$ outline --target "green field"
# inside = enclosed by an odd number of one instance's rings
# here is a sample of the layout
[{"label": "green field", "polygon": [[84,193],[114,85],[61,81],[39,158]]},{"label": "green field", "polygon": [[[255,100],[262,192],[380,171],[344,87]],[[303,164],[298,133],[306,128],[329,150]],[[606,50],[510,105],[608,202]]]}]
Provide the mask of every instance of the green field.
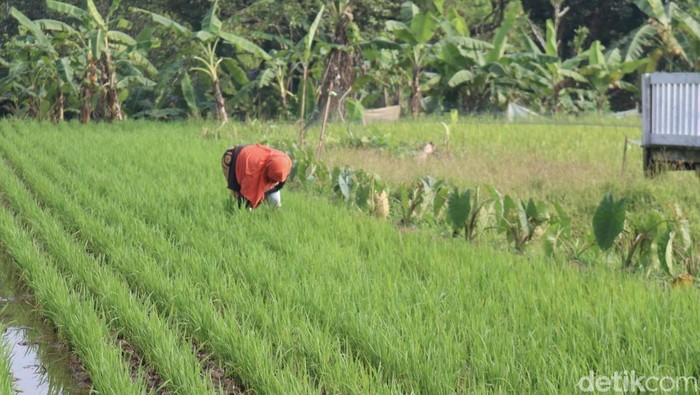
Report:
[{"label": "green field", "polygon": [[[541,252],[515,254],[495,243],[467,243],[431,226],[399,227],[346,207],[319,192],[293,185],[283,191],[283,209],[261,208],[251,213],[232,209],[218,160],[227,146],[258,141],[283,144],[297,136],[293,125],[231,124],[216,131],[220,138],[201,138],[217,128],[196,123],[122,123],[93,125],[2,122],[0,126],[0,244],[18,267],[43,310],[84,364],[97,392],[125,394],[166,391],[187,394],[250,392],[270,394],[345,393],[466,393],[575,393],[581,376],[632,371],[642,375],[700,377],[698,290],[694,287],[671,287],[668,281],[651,281],[640,273],[619,270],[609,257],[586,265],[546,257]],[[642,177],[640,149],[630,148],[626,171],[620,174],[624,137],[640,138],[632,120],[613,125],[511,125],[489,120],[463,120],[450,136],[451,154],[441,153],[418,163],[411,152],[427,140],[441,144],[445,133],[437,119],[370,127],[334,125],[324,161],[363,168],[380,174],[390,186],[431,174],[465,187],[488,184],[519,197],[558,200],[571,212],[582,233],[605,191],[628,197],[633,210],[652,210],[672,202],[682,205],[697,235],[697,180],[692,173],[667,173],[652,181]],[[393,136],[378,147],[352,148],[352,141],[388,133]],[[124,341],[141,358],[137,365],[123,350]]]}]

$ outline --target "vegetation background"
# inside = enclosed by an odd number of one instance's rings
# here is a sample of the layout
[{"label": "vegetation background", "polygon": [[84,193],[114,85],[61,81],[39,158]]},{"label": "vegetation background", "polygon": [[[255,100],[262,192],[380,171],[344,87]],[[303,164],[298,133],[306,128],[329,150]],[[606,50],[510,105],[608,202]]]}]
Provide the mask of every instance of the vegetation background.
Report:
[{"label": "vegetation background", "polygon": [[363,109],[400,104],[407,115],[455,110],[472,113],[500,112],[513,102],[550,115],[634,109],[639,99],[639,76],[652,71],[693,71],[699,69],[700,11],[697,2],[686,0],[671,2],[659,0],[419,0],[411,2],[347,0],[321,1],[195,1],[161,0],[152,2],[75,0],[65,2],[4,0],[0,22],[0,95],[2,113],[41,119],[111,119],[136,118],[175,119],[207,117],[222,119],[319,119],[328,101],[331,117],[358,118]]}]

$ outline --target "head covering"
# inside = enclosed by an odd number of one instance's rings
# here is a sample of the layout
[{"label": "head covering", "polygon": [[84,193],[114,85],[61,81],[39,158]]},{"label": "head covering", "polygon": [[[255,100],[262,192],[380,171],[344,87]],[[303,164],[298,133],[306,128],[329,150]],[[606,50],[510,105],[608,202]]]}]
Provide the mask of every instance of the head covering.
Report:
[{"label": "head covering", "polygon": [[262,145],[257,144],[245,147],[238,156],[235,167],[236,177],[241,186],[241,195],[248,200],[253,208],[257,207],[264,198],[266,192],[273,188],[278,183],[285,182],[291,170],[292,162],[288,155],[281,151]]}]

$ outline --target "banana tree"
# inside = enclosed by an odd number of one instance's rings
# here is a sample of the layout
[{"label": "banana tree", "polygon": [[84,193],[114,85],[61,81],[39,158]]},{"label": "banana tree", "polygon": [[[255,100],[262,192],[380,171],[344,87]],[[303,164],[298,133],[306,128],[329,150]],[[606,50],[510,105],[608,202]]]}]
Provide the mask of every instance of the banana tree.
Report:
[{"label": "banana tree", "polygon": [[450,68],[447,84],[451,88],[461,88],[462,100],[465,107],[470,110],[485,110],[487,105],[494,102],[500,103],[510,100],[512,95],[508,93],[512,86],[517,84],[517,80],[510,78],[511,74],[512,62],[506,53],[508,45],[508,35],[518,19],[518,7],[508,7],[504,19],[491,42],[487,42],[457,34],[450,34],[440,43],[439,59]]},{"label": "banana tree", "polygon": [[685,70],[700,70],[700,22],[689,12],[685,11],[674,2],[665,3],[660,0],[633,0],[634,4],[649,17],[647,24],[643,26],[632,34],[627,51],[626,60],[637,60],[642,58],[649,48],[651,49],[648,54],[650,61],[647,71],[653,71],[662,66],[666,71]]},{"label": "banana tree", "polygon": [[591,45],[588,51],[588,65],[581,68],[580,73],[586,78],[591,89],[597,110],[600,112],[604,110],[608,102],[607,92],[611,89],[624,89],[632,91],[635,89],[634,85],[624,81],[624,76],[635,71],[647,63],[646,59],[631,61],[623,61],[621,53],[619,49],[614,49],[606,54],[602,53],[604,48],[599,41],[595,40]]},{"label": "banana tree", "polygon": [[34,21],[44,31],[51,34],[52,40],[62,47],[68,48],[70,54],[60,59],[58,70],[65,81],[71,80],[75,69],[83,75],[78,94],[81,102],[80,118],[82,122],[89,122],[95,107],[102,111],[102,116],[111,120],[124,120],[124,114],[121,108],[121,101],[128,93],[127,87],[132,84],[152,84],[143,72],[155,75],[157,71],[140,52],[139,43],[129,35],[121,31],[131,26],[127,20],[115,16],[121,2],[117,0],[112,2],[105,18],[98,11],[93,0],[86,0],[85,10],[67,3],[51,0],[47,0],[47,7],[65,16],[75,23],[74,27],[60,21],[45,19]]},{"label": "banana tree", "polygon": [[0,80],[0,100],[5,106],[10,105],[15,116],[36,118],[41,119],[48,115],[46,100],[48,93],[46,76],[50,74],[49,65],[46,61],[47,57],[31,44],[26,44],[24,36],[18,36],[6,43],[3,49],[8,58],[0,60],[0,68],[4,71]]},{"label": "banana tree", "polygon": [[310,26],[309,30],[302,40],[303,51],[300,57],[300,64],[302,68],[302,88],[300,108],[300,126],[299,143],[302,148],[305,146],[305,124],[304,124],[306,108],[307,86],[308,75],[313,53],[312,51],[315,37],[318,29],[319,24],[325,8],[326,7],[322,6],[316,16],[314,20]]},{"label": "banana tree", "polygon": [[439,25],[439,19],[434,13],[420,10],[413,2],[407,2],[402,5],[402,12],[406,18],[406,22],[391,20],[386,22],[386,27],[399,51],[401,69],[410,87],[410,108],[413,116],[418,116],[421,111],[421,101],[425,88],[421,88],[426,75],[425,69],[435,58],[436,43],[434,39]]},{"label": "banana tree", "polygon": [[585,60],[585,54],[580,54],[568,59],[561,59],[558,55],[558,46],[554,26],[552,20],[547,20],[547,24],[544,52],[535,45],[531,45],[531,52],[521,54],[518,59],[521,75],[519,79],[522,87],[528,87],[544,106],[548,110],[554,114],[561,112],[567,105],[570,110],[574,109],[572,97],[576,92],[576,86],[588,84],[588,81],[580,72],[581,63]]},{"label": "banana tree", "polygon": [[[67,35],[63,35],[59,38],[49,36],[41,29],[66,32],[70,35],[78,33],[69,26],[59,21],[45,20],[32,21],[13,6],[10,11],[10,15],[17,20],[20,26],[26,31],[28,35],[16,37],[16,44],[25,48],[26,56],[34,59],[30,62],[20,62],[13,69],[12,78],[16,80],[19,75],[18,70],[23,70],[31,74],[30,79],[40,79],[46,91],[54,92],[54,120],[63,121],[66,101],[65,95],[77,92],[69,56],[60,56],[57,46],[71,45]],[[37,111],[36,116],[41,116]]]},{"label": "banana tree", "polygon": [[223,22],[217,17],[218,7],[218,0],[215,0],[211,7],[204,16],[201,25],[201,30],[195,32],[171,19],[153,12],[137,8],[132,8],[133,11],[149,15],[154,23],[173,30],[188,41],[196,43],[195,47],[188,56],[190,61],[198,65],[190,68],[190,70],[202,73],[210,80],[215,103],[215,112],[219,121],[228,122],[228,115],[225,105],[225,99],[222,92],[221,83],[221,66],[224,65],[229,73],[245,75],[244,71],[232,57],[220,56],[217,52],[218,43],[223,42],[263,60],[271,60],[270,55],[261,48],[247,39],[223,30]]}]

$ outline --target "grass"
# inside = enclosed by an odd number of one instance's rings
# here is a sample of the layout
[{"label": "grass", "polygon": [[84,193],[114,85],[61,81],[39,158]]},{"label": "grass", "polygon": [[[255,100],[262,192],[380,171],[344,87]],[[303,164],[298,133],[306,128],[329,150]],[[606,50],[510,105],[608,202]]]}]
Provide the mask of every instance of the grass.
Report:
[{"label": "grass", "polygon": [[82,362],[93,381],[95,390],[106,393],[121,394],[137,394],[147,392],[141,375],[132,380],[130,368],[123,359],[121,352],[109,331],[106,323],[96,311],[94,301],[87,295],[82,295],[71,289],[66,280],[58,273],[52,260],[39,250],[32,239],[7,209],[3,208],[0,212],[0,236],[7,251],[23,273],[38,302],[42,306],[44,313],[58,329],[59,333],[67,339]]},{"label": "grass", "polygon": [[11,347],[4,335],[6,329],[4,325],[0,324],[0,393],[10,394],[14,392],[13,377],[11,370]]},{"label": "grass", "polygon": [[13,208],[31,224],[31,233],[46,246],[47,251],[52,254],[64,273],[74,275],[96,299],[103,314],[119,318],[110,321],[113,330],[119,333],[142,354],[161,376],[171,390],[175,392],[181,391],[204,394],[214,392],[214,385],[201,377],[201,367],[188,346],[180,343],[181,334],[173,333],[166,322],[153,312],[153,307],[149,301],[135,299],[121,278],[116,277],[108,270],[100,270],[99,262],[88,254],[84,246],[77,244],[70,238],[70,234],[46,211],[41,210],[28,192],[18,183],[11,185],[12,181],[19,181],[4,167],[0,167],[2,189],[6,192],[6,196]]},{"label": "grass", "polygon": [[[93,129],[80,127],[48,132],[32,124],[4,125],[1,154],[11,162],[45,211],[79,242],[85,243],[136,295],[148,295],[162,317],[195,338],[251,390],[263,393],[408,393],[572,393],[578,380],[592,370],[605,375],[629,369],[651,375],[700,376],[700,346],[691,337],[700,325],[700,316],[692,313],[699,300],[696,289],[672,288],[602,267],[582,268],[536,256],[520,256],[441,237],[428,231],[403,232],[388,223],[362,216],[302,191],[285,191],[283,210],[263,208],[251,213],[224,210],[227,194],[218,161],[229,141],[198,139],[198,125],[127,123]],[[638,180],[661,200],[672,196],[673,190]],[[509,145],[511,138],[493,141],[494,152],[502,152],[497,144]],[[254,139],[239,129],[240,140]],[[661,179],[662,186],[676,181]],[[287,139],[281,130],[275,138]]]}]

